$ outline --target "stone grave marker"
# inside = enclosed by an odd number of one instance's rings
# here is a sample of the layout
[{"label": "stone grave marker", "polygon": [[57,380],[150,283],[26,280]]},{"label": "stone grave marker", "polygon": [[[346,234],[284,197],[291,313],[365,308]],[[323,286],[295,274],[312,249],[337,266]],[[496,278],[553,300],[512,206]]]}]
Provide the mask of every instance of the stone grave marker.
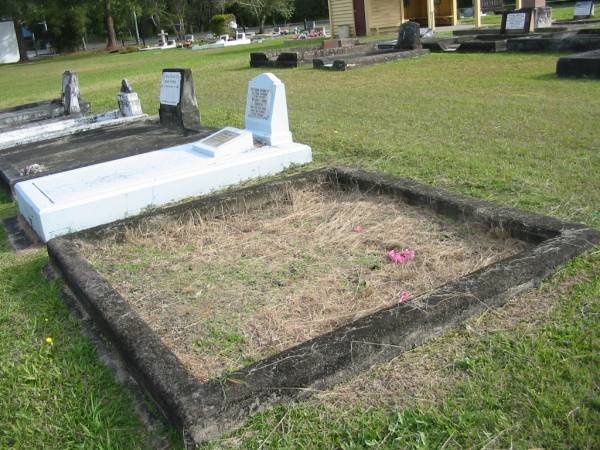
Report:
[{"label": "stone grave marker", "polygon": [[192,75],[191,69],[164,69],[162,73],[160,92],[160,102],[159,115],[161,124],[169,127],[193,130],[200,127],[200,113],[198,107]]},{"label": "stone grave marker", "polygon": [[534,31],[535,23],[533,19],[533,13],[534,9],[529,8],[527,9],[523,9],[504,12],[502,17],[501,34],[509,33],[526,33]]},{"label": "stone grave marker", "polygon": [[267,145],[275,146],[292,143],[292,136],[289,127],[285,87],[281,81],[271,73],[265,73],[254,78],[249,84],[246,107],[245,122],[246,129],[250,130],[253,134],[255,139]]},{"label": "stone grave marker", "polygon": [[593,0],[588,1],[582,1],[576,2],[574,10],[574,19],[576,20],[589,18],[594,15],[594,4]]},{"label": "stone grave marker", "polygon": [[120,113],[125,117],[129,117],[139,115],[143,113],[140,100],[138,94],[135,92],[127,79],[123,79],[121,89],[117,95],[117,99],[119,107]]},{"label": "stone grave marker", "polygon": [[420,32],[420,26],[418,23],[409,21],[402,24],[399,29],[398,39],[395,48],[398,50],[413,50],[422,48]]}]

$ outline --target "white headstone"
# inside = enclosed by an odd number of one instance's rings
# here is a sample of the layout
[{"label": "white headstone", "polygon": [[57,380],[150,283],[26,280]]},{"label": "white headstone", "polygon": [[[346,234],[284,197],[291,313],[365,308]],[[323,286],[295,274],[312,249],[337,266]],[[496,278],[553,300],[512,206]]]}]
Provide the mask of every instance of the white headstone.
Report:
[{"label": "white headstone", "polygon": [[163,72],[162,77],[161,83],[160,98],[160,103],[165,105],[176,106],[179,104],[181,96],[181,73],[177,72]]},{"label": "white headstone", "polygon": [[523,12],[521,13],[511,13],[507,14],[506,23],[506,30],[524,30],[527,14]]},{"label": "white headstone", "polygon": [[253,133],[255,139],[271,146],[277,146],[292,143],[292,135],[289,128],[289,124],[285,86],[277,77],[270,73],[266,73],[258,76],[249,82],[245,119],[245,127]]},{"label": "white headstone", "polygon": [[574,17],[588,17],[593,16],[594,12],[594,1],[582,1],[580,2],[576,2],[575,7],[574,13]]},{"label": "white headstone", "polygon": [[0,64],[19,62],[20,56],[16,32],[14,25],[12,21],[0,21]]},{"label": "white headstone", "polygon": [[117,95],[117,99],[119,107],[121,114],[125,117],[129,117],[139,115],[143,113],[140,100],[138,94],[135,92],[129,93],[119,92]]}]

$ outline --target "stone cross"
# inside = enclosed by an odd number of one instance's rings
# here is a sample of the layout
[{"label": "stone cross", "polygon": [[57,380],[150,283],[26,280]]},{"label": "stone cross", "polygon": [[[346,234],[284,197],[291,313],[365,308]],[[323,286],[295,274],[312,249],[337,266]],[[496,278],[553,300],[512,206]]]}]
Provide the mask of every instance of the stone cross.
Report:
[{"label": "stone cross", "polygon": [[245,128],[252,132],[255,139],[267,145],[278,146],[292,143],[292,135],[289,128],[289,124],[285,86],[276,76],[270,73],[263,73],[250,81],[248,89],[245,119]]},{"label": "stone cross", "polygon": [[421,49],[422,47],[420,36],[420,26],[418,23],[409,21],[404,23],[400,27],[397,42],[395,48],[398,50],[408,50]]}]

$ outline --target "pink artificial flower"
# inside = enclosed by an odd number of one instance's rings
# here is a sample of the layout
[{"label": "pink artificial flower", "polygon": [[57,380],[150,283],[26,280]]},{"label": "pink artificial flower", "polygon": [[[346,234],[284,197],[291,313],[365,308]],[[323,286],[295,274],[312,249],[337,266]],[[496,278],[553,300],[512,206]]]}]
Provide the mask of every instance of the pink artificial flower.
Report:
[{"label": "pink artificial flower", "polygon": [[400,295],[399,303],[402,303],[408,301],[411,297],[411,293],[408,291],[402,291]]},{"label": "pink artificial flower", "polygon": [[407,262],[411,260],[415,257],[415,251],[410,249],[406,249],[402,251],[390,250],[387,254],[388,258],[393,262],[398,264],[402,264]]},{"label": "pink artificial flower", "polygon": [[353,231],[357,233],[361,233],[365,231],[365,228],[362,226],[360,225],[358,225],[353,228]]}]

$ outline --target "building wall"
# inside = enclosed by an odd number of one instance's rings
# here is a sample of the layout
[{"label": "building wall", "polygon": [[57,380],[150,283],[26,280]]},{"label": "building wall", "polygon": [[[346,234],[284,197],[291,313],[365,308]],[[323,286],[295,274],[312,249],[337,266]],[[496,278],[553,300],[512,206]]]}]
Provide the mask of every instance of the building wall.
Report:
[{"label": "building wall", "polygon": [[336,36],[338,33],[338,27],[341,25],[348,25],[350,28],[350,35],[355,36],[355,28],[353,4],[353,0],[329,0],[329,10],[332,29],[332,35]]},{"label": "building wall", "polygon": [[[423,26],[427,26],[427,0],[365,0],[368,33],[372,34],[397,30],[402,21],[401,12],[401,2],[404,1],[405,20],[416,20]],[[332,26],[332,34],[337,35],[339,25],[349,25],[351,35],[355,35],[355,31],[353,7],[353,0],[329,0],[330,10],[330,18]],[[436,25],[451,25],[454,12],[455,0],[435,0]]]},{"label": "building wall", "polygon": [[369,9],[367,16],[369,21],[367,28],[368,28],[369,34],[374,33],[384,32],[392,30],[396,31],[402,22],[401,13],[401,0],[369,0],[367,8]]},{"label": "building wall", "polygon": [[0,21],[0,64],[14,63],[19,61],[20,57],[17,38],[13,21]]}]

